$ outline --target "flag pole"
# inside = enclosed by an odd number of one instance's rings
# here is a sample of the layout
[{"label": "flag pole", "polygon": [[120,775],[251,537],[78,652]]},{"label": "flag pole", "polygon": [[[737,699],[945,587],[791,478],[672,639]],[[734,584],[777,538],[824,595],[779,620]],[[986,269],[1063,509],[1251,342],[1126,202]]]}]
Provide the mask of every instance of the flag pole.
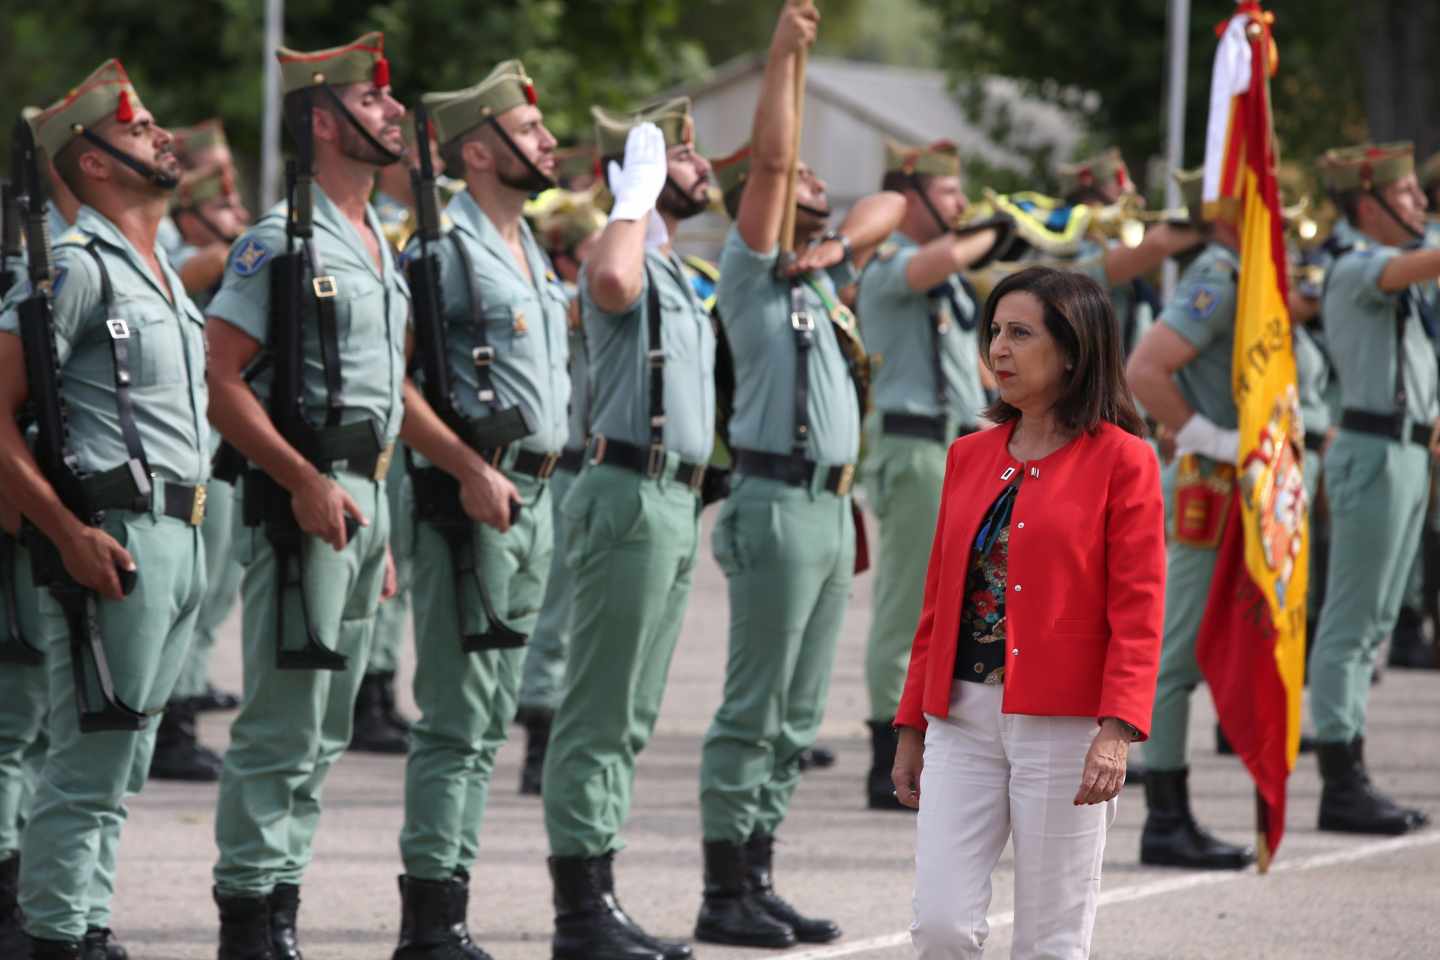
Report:
[{"label": "flag pole", "polygon": [[1257,867],[1259,874],[1264,875],[1268,873],[1272,857],[1268,839],[1269,827],[1269,813],[1268,806],[1258,787],[1255,792],[1256,802],[1257,828]]},{"label": "flag pole", "polygon": [[267,210],[279,199],[280,146],[280,76],[275,51],[283,42],[284,0],[266,0],[266,5],[263,59],[263,110],[261,164],[258,187],[260,210]]},{"label": "flag pole", "polygon": [[[797,53],[792,94],[795,117],[790,155],[790,166],[785,195],[785,199],[779,244],[782,253],[793,250],[796,219],[796,194],[800,148],[803,134],[806,72],[809,52],[803,48]],[[813,0],[788,0],[792,6],[806,6]]]},{"label": "flag pole", "polygon": [[[1188,34],[1190,18],[1190,0],[1169,0],[1168,27],[1167,139],[1166,144],[1165,208],[1176,209],[1182,204],[1181,191],[1170,172],[1181,169],[1184,161],[1184,138],[1188,69]],[[1173,297],[1178,278],[1178,266],[1173,259],[1166,258],[1163,268],[1163,294],[1166,301]]]}]

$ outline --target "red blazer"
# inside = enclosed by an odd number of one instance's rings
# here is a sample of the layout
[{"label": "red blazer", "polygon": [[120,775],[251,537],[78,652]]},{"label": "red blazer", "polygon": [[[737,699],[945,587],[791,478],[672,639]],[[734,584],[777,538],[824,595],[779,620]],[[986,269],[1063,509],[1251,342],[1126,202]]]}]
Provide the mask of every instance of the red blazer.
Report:
[{"label": "red blazer", "polygon": [[1023,464],[1007,452],[1013,426],[1002,426],[957,439],[949,450],[940,512],[927,576],[924,601],[895,725],[925,729],[925,715],[948,716],[953,680],[958,631],[973,542],[984,515],[1007,484],[1023,475],[1012,514],[1006,599],[1007,650],[1002,711],[1009,713],[1048,716],[1118,717],[1148,736],[1161,650],[1165,568],[1164,513],[1157,458],[1147,443],[1115,426],[1105,423],[1094,434],[1084,434],[1046,458]]}]

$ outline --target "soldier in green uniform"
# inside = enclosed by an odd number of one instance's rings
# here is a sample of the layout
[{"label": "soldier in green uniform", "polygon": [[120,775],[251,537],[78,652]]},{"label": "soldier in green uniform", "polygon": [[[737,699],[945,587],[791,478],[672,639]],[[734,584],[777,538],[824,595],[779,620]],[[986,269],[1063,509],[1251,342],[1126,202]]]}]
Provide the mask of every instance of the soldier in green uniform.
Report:
[{"label": "soldier in green uniform", "polygon": [[[827,231],[828,202],[823,181],[794,155],[798,118],[792,95],[800,56],[815,40],[820,15],[812,4],[787,4],[781,12],[765,68],[750,146],[714,166],[734,220],[721,257],[718,308],[735,363],[736,389],[729,433],[735,465],[734,487],[717,520],[713,538],[715,558],[727,577],[731,617],[724,699],[704,739],[700,786],[705,868],[704,898],[694,932],[702,941],[766,947],[834,940],[841,932],[832,921],[804,917],[775,893],[770,877],[774,842],[800,778],[799,755],[813,743],[823,712],[837,639],[852,581],[857,547],[851,488],[859,448],[861,410],[852,376],[854,320],[835,290],[854,281],[852,255],[865,256],[896,229],[904,212],[904,198],[889,192],[859,199],[838,231]],[[779,247],[790,177],[794,175],[795,260],[783,262]]]},{"label": "soldier in green uniform", "polygon": [[[233,607],[242,571],[231,553],[231,527],[233,515],[233,480],[213,476],[207,486],[206,516],[201,528],[206,547],[207,591],[196,625],[195,638],[158,730],[149,774],[153,779],[208,782],[219,780],[221,757],[197,741],[197,714],[206,702],[228,697],[209,683],[209,662],[219,628]],[[183,175],[172,205],[172,216],[185,244],[172,258],[172,265],[193,263],[196,257],[217,257],[215,273],[197,281],[194,269],[188,274],[193,282],[204,282],[202,289],[187,290],[202,311],[218,288],[229,246],[243,231],[251,218],[236,190],[232,172],[224,166],[215,165]],[[212,457],[220,442],[218,433],[211,433]],[[238,699],[217,701],[216,706],[238,706]],[[186,271],[176,266],[185,282]]]},{"label": "soldier in green uniform", "polygon": [[680,98],[628,116],[593,108],[598,143],[615,201],[608,224],[581,276],[581,309],[591,364],[590,442],[585,468],[564,504],[567,561],[573,581],[572,646],[546,767],[544,800],[556,913],[553,957],[557,960],[670,960],[692,956],[689,946],[652,938],[620,909],[614,895],[613,864],[632,796],[636,760],[653,732],[691,589],[698,548],[701,490],[715,437],[714,334],[708,312],[694,292],[670,241],[680,223],[707,210],[710,165],[695,149],[689,99]]},{"label": "soldier in green uniform", "polygon": [[[108,933],[108,900],[113,888],[113,847],[106,834],[117,834],[125,815],[124,798],[142,788],[154,743],[155,717],[163,708],[187,651],[205,584],[200,525],[208,467],[203,317],[184,293],[179,277],[156,250],[155,235],[179,176],[171,135],[156,124],[117,61],[109,61],[60,101],[31,119],[37,141],[83,206],[55,246],[53,313],[62,392],[69,414],[69,442],[91,507],[105,511],[102,524],[90,527],[63,505],[14,425],[29,388],[19,336],[19,312],[12,307],[0,319],[0,364],[6,386],[0,436],[0,472],[7,495],[43,538],[54,544],[68,574],[89,592],[114,691],[112,713],[125,718],[102,732],[85,732],[94,716],[91,687],[77,691],[67,615],[50,592],[38,593],[36,636],[48,678],[48,747],[21,844],[20,901],[35,958],[123,955]],[[87,658],[85,673],[106,672]],[[121,585],[133,575],[128,596]]]},{"label": "soldier in green uniform", "polygon": [[[214,894],[220,913],[220,960],[299,956],[296,922],[302,876],[310,860],[324,780],[349,740],[355,699],[367,662],[377,603],[394,585],[385,481],[397,432],[412,446],[457,479],[467,514],[505,528],[514,488],[444,426],[405,376],[410,294],[368,200],[376,168],[402,159],[404,108],[391,97],[382,34],[370,33],[348,45],[312,53],[278,50],[288,124],[303,161],[313,159],[312,209],[306,210],[304,182],[297,176],[295,210],[283,202],[264,216],[234,247],[222,289],[210,305],[212,420],[250,463],[237,506],[236,548],[243,564],[245,703],[234,723],[220,788]],[[299,305],[271,297],[272,270],[301,270]],[[295,398],[264,406],[295,363],[301,365]],[[312,234],[287,237],[287,219],[302,227],[313,216]],[[445,922],[463,925],[463,901],[445,913]],[[269,367],[255,375],[255,360]]]},{"label": "soldier in green uniform", "polygon": [[520,794],[539,795],[542,789],[543,769],[555,711],[559,703],[572,634],[571,617],[574,583],[566,559],[565,517],[561,507],[580,470],[590,422],[590,386],[589,367],[578,296],[580,269],[593,251],[606,222],[605,214],[595,206],[595,190],[576,193],[558,187],[539,198],[544,206],[527,214],[535,224],[535,230],[570,298],[569,313],[569,371],[571,386],[568,439],[550,483],[555,545],[543,603],[525,655],[515,720],[526,729],[525,755],[520,778]]},{"label": "soldier in green uniform", "polygon": [[[452,399],[474,451],[504,471],[525,506],[507,532],[467,524],[458,530],[431,512],[417,514],[414,587],[417,662],[414,690],[421,717],[412,727],[400,845],[405,872],[400,881],[405,915],[396,959],[456,956],[457,936],[438,909],[468,889],[469,872],[475,861],[494,759],[514,718],[525,636],[534,631],[554,550],[550,481],[568,436],[567,293],[522,215],[527,196],[552,185],[556,141],[544,125],[533,84],[519,61],[506,61],[471,88],[424,95],[448,168],[463,175],[467,188],[445,208],[453,228],[435,248]],[[437,500],[433,473],[422,466],[411,473],[415,505],[424,512]]]},{"label": "soldier in green uniform", "polygon": [[958,237],[952,230],[967,209],[957,147],[946,140],[922,148],[887,143],[884,188],[906,196],[906,212],[898,230],[882,244],[862,274],[857,307],[874,367],[873,394],[875,411],[866,424],[869,435],[863,477],[871,506],[881,523],[874,589],[874,612],[866,649],[866,675],[870,704],[871,768],[866,780],[867,804],[871,809],[910,810],[895,800],[891,776],[896,746],[893,724],[921,606],[927,557],[914,547],[934,534],[948,445],[955,436],[976,431],[985,402],[976,332],[977,295],[961,272],[988,253],[996,240],[994,230]]},{"label": "soldier in green uniform", "polygon": [[1326,188],[1355,231],[1353,246],[1339,254],[1327,275],[1321,316],[1343,395],[1339,431],[1324,460],[1331,517],[1331,547],[1325,599],[1310,661],[1311,700],[1323,786],[1319,812],[1320,830],[1386,834],[1403,834],[1429,822],[1426,813],[1399,805],[1378,790],[1370,780],[1364,761],[1367,704],[1376,650],[1393,627],[1425,521],[1440,404],[1434,331],[1421,286],[1440,277],[1440,249],[1409,249],[1424,235],[1426,203],[1414,172],[1412,147],[1407,143],[1330,150],[1320,161]]},{"label": "soldier in green uniform", "polygon": [[1167,569],[1164,643],[1150,738],[1145,751],[1147,816],[1140,845],[1142,863],[1209,869],[1240,869],[1254,861],[1253,850],[1221,841],[1198,825],[1189,806],[1187,749],[1190,696],[1202,680],[1194,646],[1207,602],[1226,510],[1231,502],[1238,448],[1238,419],[1231,380],[1239,241],[1234,227],[1220,220],[1211,225],[1211,241],[1184,271],[1175,294],[1133,353],[1126,373],[1135,396],[1159,424],[1175,436],[1179,457],[1168,493],[1173,502]]}]

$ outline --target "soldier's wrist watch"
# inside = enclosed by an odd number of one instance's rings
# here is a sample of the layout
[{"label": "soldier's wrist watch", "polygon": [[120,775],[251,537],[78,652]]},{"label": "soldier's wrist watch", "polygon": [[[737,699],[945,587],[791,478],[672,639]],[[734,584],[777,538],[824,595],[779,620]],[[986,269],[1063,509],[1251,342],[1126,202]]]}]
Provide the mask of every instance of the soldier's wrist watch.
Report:
[{"label": "soldier's wrist watch", "polygon": [[837,230],[831,230],[822,235],[821,239],[821,243],[832,241],[840,243],[844,251],[841,263],[848,263],[852,261],[853,255],[852,247],[850,239]]}]

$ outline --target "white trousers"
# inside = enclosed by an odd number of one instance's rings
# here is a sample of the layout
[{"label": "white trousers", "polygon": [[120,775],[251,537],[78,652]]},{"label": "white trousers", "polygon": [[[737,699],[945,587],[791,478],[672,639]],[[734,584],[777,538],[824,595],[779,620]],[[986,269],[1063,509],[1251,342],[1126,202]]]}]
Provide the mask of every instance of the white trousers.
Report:
[{"label": "white trousers", "polygon": [[968,960],[982,957],[989,932],[987,913],[991,898],[991,877],[1008,839],[1013,838],[1015,865],[1013,960],[1082,960],[1089,956],[1107,828],[1115,818],[1117,799],[1098,805],[1074,806],[1087,751],[1098,729],[1095,718],[1041,717],[1001,714],[1002,687],[956,681],[949,718],[928,717],[917,828],[916,880],[911,940],[921,960]]}]

